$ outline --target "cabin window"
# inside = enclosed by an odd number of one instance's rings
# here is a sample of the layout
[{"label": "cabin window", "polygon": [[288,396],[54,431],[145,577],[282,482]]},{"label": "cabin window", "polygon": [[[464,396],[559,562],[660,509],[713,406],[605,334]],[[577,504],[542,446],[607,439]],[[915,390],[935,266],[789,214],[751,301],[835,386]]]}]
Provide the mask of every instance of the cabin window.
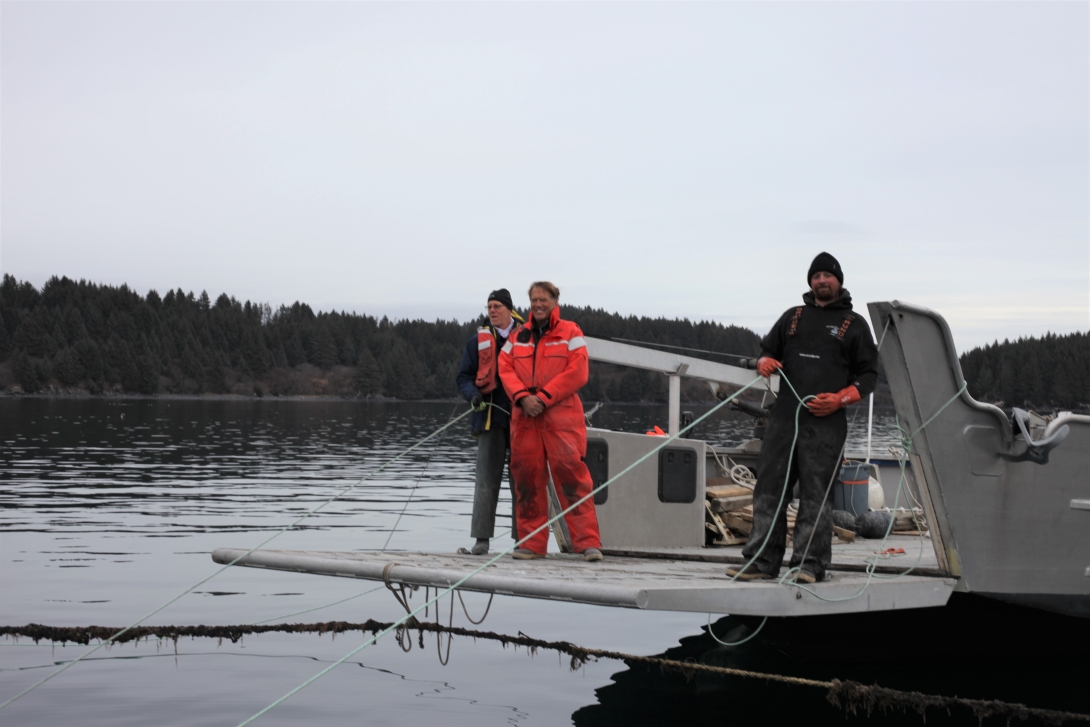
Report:
[{"label": "cabin window", "polygon": [[659,452],[658,485],[658,496],[661,503],[691,503],[695,501],[697,492],[697,454],[694,449],[683,447],[666,447]]}]

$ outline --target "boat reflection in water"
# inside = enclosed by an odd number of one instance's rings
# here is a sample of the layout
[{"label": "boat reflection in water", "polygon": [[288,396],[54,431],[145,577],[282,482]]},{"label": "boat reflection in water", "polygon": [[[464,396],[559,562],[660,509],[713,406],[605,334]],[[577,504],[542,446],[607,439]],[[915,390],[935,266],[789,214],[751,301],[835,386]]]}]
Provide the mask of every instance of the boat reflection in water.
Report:
[{"label": "boat reflection in water", "polygon": [[[825,681],[837,679],[926,694],[1025,704],[1032,707],[1086,714],[1090,709],[1085,652],[1073,653],[1072,645],[1090,643],[1090,619],[1059,616],[1042,621],[1035,610],[970,595],[955,594],[945,608],[898,611],[894,620],[886,613],[769,620],[755,637],[738,646],[722,646],[706,633],[686,638],[659,658]],[[698,672],[687,675],[633,662],[612,677],[613,683],[595,690],[598,703],[578,709],[571,717],[577,727],[682,724],[690,725],[765,724],[843,725],[855,721],[842,707],[831,704],[824,689],[742,677],[724,677]],[[1008,724],[1004,717],[979,721],[968,706],[947,711],[927,709],[926,725]],[[747,638],[761,619],[725,617],[712,624],[714,634],[730,644]],[[911,705],[870,715],[884,725],[918,726],[924,723]]]}]

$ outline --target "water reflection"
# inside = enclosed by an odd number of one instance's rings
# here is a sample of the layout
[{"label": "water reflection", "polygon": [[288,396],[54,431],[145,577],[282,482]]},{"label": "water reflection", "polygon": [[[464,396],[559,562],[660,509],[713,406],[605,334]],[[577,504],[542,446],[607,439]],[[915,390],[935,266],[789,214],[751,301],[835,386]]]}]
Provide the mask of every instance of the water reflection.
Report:
[{"label": "water reflection", "polygon": [[[785,632],[764,631],[738,647],[721,646],[706,633],[682,638],[679,645],[657,656],[661,658],[827,682],[836,679],[886,686],[904,691],[985,700],[991,699],[1077,713],[1090,712],[1090,699],[1082,685],[1087,672],[1080,655],[1054,653],[1052,648],[1020,649],[1015,653],[996,636],[994,622],[975,630],[973,620],[1042,624],[1040,614],[964,599],[949,616],[906,612],[806,620],[805,626],[784,626],[790,619],[778,620]],[[698,672],[687,675],[631,663],[628,669],[613,675],[611,683],[594,691],[597,701],[574,712],[573,723],[579,727],[676,724],[682,716],[686,725],[765,724],[787,719],[810,725],[843,725],[847,716],[843,707],[832,704],[825,689],[754,678],[729,678]],[[979,720],[967,706],[948,711],[932,708],[926,710],[926,725],[1009,725],[1005,716]],[[886,725],[919,726],[925,722],[911,705],[868,713],[865,707],[856,715]],[[760,620],[724,617],[711,627],[722,641],[737,642],[750,635]],[[819,644],[821,649],[799,654],[797,628],[808,628],[810,644]],[[1041,642],[1056,634],[1055,624],[1044,626]],[[951,616],[961,624],[956,629],[942,626]],[[1085,643],[1087,628],[1083,624],[1077,636]],[[1079,619],[1061,619],[1069,626]]]},{"label": "water reflection", "polygon": [[[175,537],[197,532],[258,530],[283,525],[285,515],[301,514],[357,480],[436,428],[437,408],[449,412],[450,406],[375,404],[363,406],[347,402],[195,401],[10,399],[2,401],[0,475],[2,504],[0,527],[7,531],[140,533],[152,537]],[[404,486],[420,479],[422,465],[430,460],[426,479],[419,481],[420,500],[437,508],[466,501],[463,485],[472,462],[472,440],[463,429],[449,432],[433,445],[407,456],[361,488],[301,525],[305,529],[359,526],[346,520],[359,513],[380,513],[404,502]]]},{"label": "water reflection", "polygon": [[[0,614],[4,623],[125,624],[139,617],[213,572],[209,552],[216,547],[248,547],[354,482],[448,420],[454,403],[373,403],[342,401],[77,399],[1,398],[0,411]],[[573,676],[561,661],[506,652],[499,645],[454,641],[452,669],[440,667],[431,649],[404,654],[388,639],[359,654],[360,670],[337,670],[261,720],[263,724],[339,723],[420,723],[441,720],[447,725],[468,725],[596,719],[647,696],[640,713],[659,714],[651,696],[678,688],[669,676],[627,693],[627,676],[606,687],[617,665],[602,661]],[[70,722],[95,726],[154,721],[164,724],[235,724],[359,644],[359,640],[267,635],[228,649],[188,653],[184,643],[175,662],[171,645],[118,646],[101,660],[75,667],[4,712],[4,723],[25,725]],[[390,541],[390,549],[452,551],[467,544],[475,446],[466,426],[458,425],[273,542],[272,548],[335,550],[381,548],[411,492],[413,500]],[[162,613],[154,623],[251,623],[300,613],[299,620],[393,620],[400,615],[391,598],[358,581],[233,568]],[[498,597],[485,628],[638,653],[659,651],[680,640],[686,649],[703,619],[689,614],[651,613]],[[10,646],[0,645],[0,701],[27,687],[60,658],[84,651],[57,650],[57,658],[43,659],[43,650]],[[595,415],[594,425],[641,432],[666,420],[665,406],[607,406]],[[697,435],[721,444],[739,444],[750,436],[753,421],[738,412],[722,412],[698,427]],[[511,510],[504,491],[497,516],[502,523]],[[695,714],[680,697],[672,703],[676,714]],[[855,445],[865,440],[862,417],[851,435]],[[469,594],[471,614],[483,613],[484,602]],[[601,709],[586,708],[600,686]],[[408,676],[383,682],[375,675],[397,673]],[[310,609],[335,602],[339,604],[311,616]]]}]

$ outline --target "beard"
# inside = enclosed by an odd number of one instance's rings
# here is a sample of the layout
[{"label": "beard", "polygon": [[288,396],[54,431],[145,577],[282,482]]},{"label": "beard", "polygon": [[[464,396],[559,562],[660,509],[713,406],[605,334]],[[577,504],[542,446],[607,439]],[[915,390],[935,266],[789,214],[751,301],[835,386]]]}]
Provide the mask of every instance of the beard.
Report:
[{"label": "beard", "polygon": [[834,301],[839,294],[839,290],[830,285],[820,285],[812,289],[816,300],[823,303],[828,303]]}]

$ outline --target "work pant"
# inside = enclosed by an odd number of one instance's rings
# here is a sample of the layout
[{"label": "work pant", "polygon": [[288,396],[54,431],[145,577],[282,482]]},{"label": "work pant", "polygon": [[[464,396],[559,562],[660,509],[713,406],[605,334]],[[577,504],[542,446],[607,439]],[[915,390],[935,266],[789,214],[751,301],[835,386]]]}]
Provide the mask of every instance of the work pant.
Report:
[{"label": "work pant", "polygon": [[[478,539],[491,539],[494,535],[497,505],[499,494],[502,484],[503,472],[510,446],[510,433],[508,428],[501,427],[480,432],[478,436],[474,498],[471,522],[471,537]],[[517,532],[516,525],[514,487],[509,477],[508,483],[512,496],[511,533],[513,538]]]},{"label": "work pant", "polygon": [[[591,476],[583,459],[586,451],[586,430],[550,430],[533,418],[518,417],[512,427],[512,450],[510,467],[515,489],[518,532],[520,540],[548,522],[548,491],[550,471],[561,508],[566,509],[575,501],[589,494],[593,488]],[[600,548],[601,544],[593,498],[589,498],[565,516],[575,552],[581,553],[588,548]],[[536,553],[546,554],[549,534],[549,528],[543,528],[520,546]]]},{"label": "work pant", "polygon": [[[742,551],[747,560],[762,551],[754,564],[761,572],[777,576],[786,550],[787,522],[787,505],[792,499],[792,488],[800,500],[794,533],[790,567],[803,567],[822,580],[830,563],[832,530],[831,512],[832,498],[830,486],[838,472],[847,427],[844,412],[840,411],[826,417],[816,417],[803,410],[799,415],[799,432],[792,457],[791,448],[794,432],[794,417],[775,413],[769,418],[759,456],[753,507],[753,528]],[[780,505],[780,498],[786,485],[788,490]],[[768,542],[761,550],[767,536]]]}]

